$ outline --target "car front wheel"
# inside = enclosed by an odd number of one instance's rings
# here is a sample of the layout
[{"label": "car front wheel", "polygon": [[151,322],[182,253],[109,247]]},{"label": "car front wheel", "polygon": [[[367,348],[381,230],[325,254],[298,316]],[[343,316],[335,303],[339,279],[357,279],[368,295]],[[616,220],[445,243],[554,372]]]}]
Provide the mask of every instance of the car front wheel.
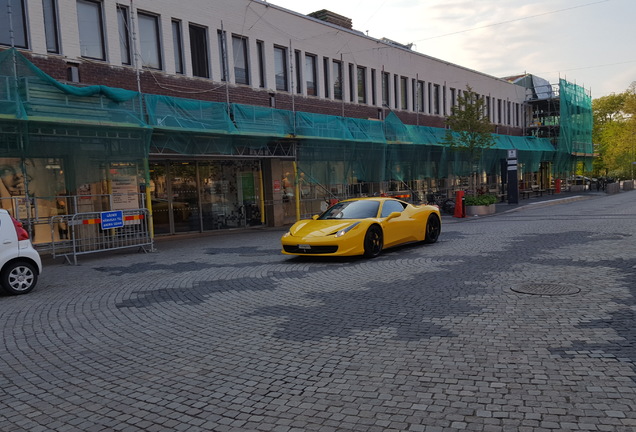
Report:
[{"label": "car front wheel", "polygon": [[382,230],[377,226],[371,226],[365,235],[364,242],[364,256],[367,258],[372,258],[377,257],[381,253],[383,246],[383,239]]},{"label": "car front wheel", "polygon": [[426,229],[424,243],[429,244],[435,243],[437,241],[441,231],[441,223],[439,217],[435,214],[431,214],[428,218],[426,225]]},{"label": "car front wheel", "polygon": [[0,276],[0,282],[5,291],[15,295],[28,293],[34,288],[37,282],[38,276],[37,272],[32,264],[22,261],[16,261],[6,265]]}]

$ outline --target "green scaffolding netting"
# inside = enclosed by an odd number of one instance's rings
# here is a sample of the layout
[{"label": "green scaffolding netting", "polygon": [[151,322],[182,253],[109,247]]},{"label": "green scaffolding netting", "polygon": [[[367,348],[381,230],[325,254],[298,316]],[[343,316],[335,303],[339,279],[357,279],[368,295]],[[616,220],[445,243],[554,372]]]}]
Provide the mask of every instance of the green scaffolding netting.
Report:
[{"label": "green scaffolding netting", "polygon": [[557,148],[558,153],[555,160],[556,170],[560,172],[573,171],[577,163],[584,163],[586,171],[591,171],[593,154],[592,133],[593,123],[592,100],[583,87],[568,82],[560,78],[559,84],[560,104],[560,133]]},{"label": "green scaffolding netting", "polygon": [[299,167],[317,181],[325,184],[397,180],[404,181],[467,175],[476,171],[496,173],[508,150],[516,148],[520,164],[525,172],[536,172],[544,162],[553,162],[554,172],[569,171],[577,160],[592,161],[580,155],[591,155],[591,99],[582,88],[561,80],[561,133],[557,148],[546,138],[494,135],[495,146],[482,151],[478,161],[468,160],[465,154],[450,149],[445,143],[446,129],[422,126],[404,125],[393,111],[382,121],[291,111],[247,105],[211,102],[148,94],[102,86],[81,87],[60,83],[37,68],[15,49],[0,51],[0,153],[6,157],[55,157],[70,160],[79,183],[102,174],[93,167],[105,161],[139,161],[151,152],[187,155],[235,155],[278,156],[272,148],[283,142],[296,144]]}]

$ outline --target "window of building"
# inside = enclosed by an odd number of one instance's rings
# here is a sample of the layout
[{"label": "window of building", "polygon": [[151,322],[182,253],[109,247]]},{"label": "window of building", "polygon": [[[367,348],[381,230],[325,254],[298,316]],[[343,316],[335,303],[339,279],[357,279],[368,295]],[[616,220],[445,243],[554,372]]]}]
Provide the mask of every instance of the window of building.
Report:
[{"label": "window of building", "polygon": [[424,81],[417,81],[417,111],[420,112],[424,112],[425,107],[424,106],[425,89],[425,85]]},{"label": "window of building", "polygon": [[330,78],[329,74],[330,70],[329,64],[330,66],[330,61],[328,57],[324,57],[323,60],[324,85],[323,87],[324,89],[324,97],[329,99],[330,95]]},{"label": "window of building", "polygon": [[446,86],[442,86],[442,111],[444,116],[448,115],[447,114],[447,93]]},{"label": "window of building", "polygon": [[217,35],[219,55],[219,63],[221,67],[221,81],[227,81],[229,72],[228,65],[227,51],[226,32],[222,30],[218,30]]},{"label": "window of building", "polygon": [[101,60],[105,60],[105,50],[101,2],[89,0],[77,0],[77,10],[80,48],[81,56],[83,57]]},{"label": "window of building", "polygon": [[121,63],[128,65],[132,64],[130,37],[130,28],[129,11],[127,7],[119,5],[117,5],[118,28],[119,32],[120,52]]},{"label": "window of building", "polygon": [[183,74],[184,70],[182,36],[181,22],[177,20],[172,20],[171,24],[175,65],[175,72],[178,74]]},{"label": "window of building", "polygon": [[367,98],[366,93],[367,89],[366,78],[366,68],[358,66],[357,69],[357,99],[358,103],[363,104],[367,104]]},{"label": "window of building", "polygon": [[257,49],[258,67],[259,87],[264,89],[265,85],[265,61],[264,42],[257,39],[256,43]]},{"label": "window of building", "polygon": [[315,55],[305,54],[305,79],[306,83],[307,95],[312,96],[317,96],[318,94],[317,82],[316,78],[317,74],[317,59]]},{"label": "window of building", "polygon": [[491,114],[491,108],[490,103],[491,105],[490,96],[486,96],[486,104],[485,102],[486,108],[486,117],[491,121],[492,121]]},{"label": "window of building", "polygon": [[282,91],[288,91],[288,78],[287,55],[287,49],[283,47],[275,46],[274,49],[274,64],[276,85],[276,89]]},{"label": "window of building", "polygon": [[502,124],[503,124],[502,119],[502,101],[501,99],[497,99],[497,123]]},{"label": "window of building", "polygon": [[512,124],[511,107],[511,102],[509,101],[507,101],[507,124],[510,125]]},{"label": "window of building", "polygon": [[58,20],[59,19],[57,11],[57,0],[42,0],[44,21],[44,26],[46,42],[47,52],[52,53],[60,53],[59,41]]},{"label": "window of building", "polygon": [[342,93],[343,89],[342,80],[342,62],[334,60],[332,64],[332,71],[333,87],[334,99],[341,100],[344,98]]},{"label": "window of building", "polygon": [[382,105],[388,107],[389,107],[390,99],[390,74],[386,72],[382,72]]},{"label": "window of building", "polygon": [[248,40],[242,36],[232,35],[232,41],[233,53],[234,67],[235,83],[239,84],[250,85],[249,75],[248,52],[247,44]]},{"label": "window of building", "polygon": [[208,52],[208,31],[206,27],[190,24],[189,25],[190,49],[191,53],[192,73],[193,76],[197,77],[210,78],[210,72]]},{"label": "window of building", "polygon": [[158,16],[142,13],[137,14],[139,26],[139,35],[140,51],[142,66],[145,67],[155,69],[161,69],[162,65],[159,28],[159,23]]},{"label": "window of building", "polygon": [[394,89],[393,93],[394,95],[394,107],[396,110],[400,106],[399,103],[401,93],[399,87],[399,79],[398,75],[394,75],[394,81],[393,85]]},{"label": "window of building", "polygon": [[[11,23],[13,28],[13,46],[20,48],[28,48],[27,39],[27,31],[24,6],[24,0],[0,0],[0,45],[12,46],[10,31]],[[8,13],[8,5],[11,4],[11,17]]]},{"label": "window of building", "polygon": [[436,116],[440,114],[440,86],[436,83],[433,87],[433,93],[434,91],[433,98],[433,112]]},{"label": "window of building", "polygon": [[450,99],[451,104],[451,107],[455,106],[457,102],[456,89],[452,88],[450,88],[450,95],[451,101]]},{"label": "window of building", "polygon": [[371,103],[373,106],[377,106],[377,92],[376,88],[377,86],[376,79],[377,81],[376,73],[376,69],[371,69],[371,87],[370,85],[371,91]]},{"label": "window of building", "polygon": [[408,78],[406,77],[400,77],[400,87],[401,109],[406,110],[408,109]]},{"label": "window of building", "polygon": [[302,78],[301,57],[301,53],[298,49],[294,53],[295,78],[295,90],[297,94],[302,94]]},{"label": "window of building", "polygon": [[354,73],[354,65],[350,63],[349,62],[348,69],[348,73],[349,101],[354,103],[355,99],[355,92],[356,86],[354,81],[356,76]]}]

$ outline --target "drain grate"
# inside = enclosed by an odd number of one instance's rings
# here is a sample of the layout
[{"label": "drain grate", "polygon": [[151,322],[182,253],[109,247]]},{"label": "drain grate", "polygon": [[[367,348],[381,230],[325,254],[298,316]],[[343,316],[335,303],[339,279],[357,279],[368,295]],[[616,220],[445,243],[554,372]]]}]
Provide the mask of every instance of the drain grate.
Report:
[{"label": "drain grate", "polygon": [[528,284],[518,287],[510,288],[515,292],[524,294],[537,295],[557,296],[562,295],[570,295],[580,293],[580,288],[571,285],[550,283],[538,283],[536,284]]}]

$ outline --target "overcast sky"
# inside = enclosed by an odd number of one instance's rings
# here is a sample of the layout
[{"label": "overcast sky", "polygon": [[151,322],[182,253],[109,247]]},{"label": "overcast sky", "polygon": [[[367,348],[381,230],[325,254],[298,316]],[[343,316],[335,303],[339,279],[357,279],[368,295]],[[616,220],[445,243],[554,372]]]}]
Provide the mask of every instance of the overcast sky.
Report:
[{"label": "overcast sky", "polygon": [[269,2],[303,14],[326,9],[352,19],[354,28],[378,39],[385,37],[404,44],[412,43],[415,51],[498,77],[529,73],[542,77],[556,85],[560,76],[589,90],[594,98],[625,91],[636,78],[636,0],[357,0],[273,0]]}]

